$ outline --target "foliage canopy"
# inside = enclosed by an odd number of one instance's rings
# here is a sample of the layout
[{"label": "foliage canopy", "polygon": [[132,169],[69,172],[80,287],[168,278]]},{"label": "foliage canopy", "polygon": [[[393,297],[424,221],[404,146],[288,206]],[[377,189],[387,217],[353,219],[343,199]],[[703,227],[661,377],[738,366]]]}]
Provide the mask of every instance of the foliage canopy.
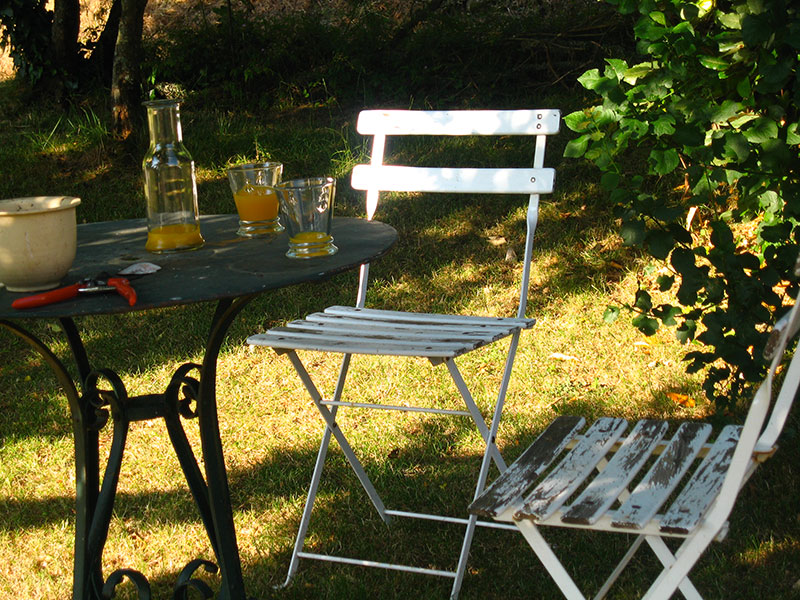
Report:
[{"label": "foliage canopy", "polygon": [[[792,267],[797,256],[800,212],[800,74],[797,67],[800,50],[799,6],[788,0],[609,0],[621,13],[634,15],[639,63],[609,58],[603,71],[592,69],[578,78],[581,84],[601,97],[603,103],[566,116],[567,127],[580,134],[567,145],[565,156],[587,158],[602,170],[602,184],[621,219],[621,234],[626,244],[642,247],[668,267],[649,285],[640,288],[630,309],[636,313],[633,323],[646,334],[653,334],[661,325],[674,326],[678,338],[703,348],[687,353],[690,373],[706,368],[705,392],[722,408],[734,400],[746,385],[762,377],[766,326],[781,312],[784,296],[797,296],[797,283],[790,283]],[[654,301],[654,289],[675,292],[679,306]],[[605,315],[613,320],[620,310],[612,306]]]}]

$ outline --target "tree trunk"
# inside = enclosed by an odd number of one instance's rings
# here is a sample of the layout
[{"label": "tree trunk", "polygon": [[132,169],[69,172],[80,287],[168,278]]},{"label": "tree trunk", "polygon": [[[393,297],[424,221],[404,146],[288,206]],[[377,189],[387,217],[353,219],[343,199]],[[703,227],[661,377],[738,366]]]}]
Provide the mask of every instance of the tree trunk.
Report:
[{"label": "tree trunk", "polygon": [[112,114],[114,134],[121,140],[127,139],[134,130],[134,125],[141,113],[141,65],[143,18],[147,0],[121,0],[121,10],[118,35],[114,55],[112,79]]},{"label": "tree trunk", "polygon": [[121,0],[113,0],[105,25],[91,53],[90,62],[92,73],[99,75],[100,78],[104,85],[111,85],[113,70],[114,53],[119,30],[121,10]]},{"label": "tree trunk", "polygon": [[61,96],[66,95],[70,87],[74,88],[77,84],[78,78],[78,38],[80,26],[80,7],[79,0],[55,0],[54,4],[53,21],[51,31],[51,53],[53,64],[57,71],[56,78]]}]

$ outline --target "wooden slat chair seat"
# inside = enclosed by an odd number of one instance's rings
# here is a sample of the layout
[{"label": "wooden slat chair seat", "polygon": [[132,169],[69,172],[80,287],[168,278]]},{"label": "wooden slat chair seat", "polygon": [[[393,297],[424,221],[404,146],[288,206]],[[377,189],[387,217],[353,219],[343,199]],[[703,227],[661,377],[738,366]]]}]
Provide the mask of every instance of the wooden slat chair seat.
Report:
[{"label": "wooden slat chair seat", "polygon": [[[355,307],[336,306],[248,338],[249,344],[272,347],[277,353],[288,355],[326,424],[286,581],[290,582],[301,558],[377,567],[452,578],[451,599],[458,596],[475,527],[479,525],[498,526],[492,521],[479,522],[476,516],[446,516],[387,509],[335,418],[340,408],[374,409],[432,413],[471,419],[485,442],[485,450],[476,482],[475,495],[483,491],[492,462],[502,471],[506,465],[494,444],[521,331],[533,327],[535,320],[526,316],[533,238],[538,218],[539,195],[552,192],[556,172],[543,166],[546,137],[559,131],[561,114],[556,110],[444,111],[368,110],[359,114],[357,129],[363,135],[373,136],[370,163],[356,166],[351,177],[352,188],[366,191],[366,210],[369,220],[374,216],[381,193],[520,194],[527,200],[526,233],[518,306],[515,316],[484,317],[403,312],[365,307],[369,265],[362,265]],[[379,515],[388,523],[392,517],[411,517],[464,525],[466,530],[455,570],[443,570],[304,552],[304,543],[331,436],[335,438]],[[436,365],[445,364],[467,409],[412,406],[414,390],[410,390],[411,400],[403,405],[344,401],[342,397],[351,357],[359,354],[421,357]],[[529,136],[534,140],[531,167],[470,168],[383,164],[387,136]],[[454,359],[497,341],[509,338],[506,363],[490,419],[481,413]],[[323,399],[297,353],[306,350],[343,354],[339,378],[331,398]]]},{"label": "wooden slat chair seat", "polygon": [[[743,425],[728,425],[715,435],[708,423],[684,422],[673,428],[664,420],[642,420],[630,426],[624,418],[602,417],[588,427],[582,417],[560,416],[469,506],[470,513],[516,525],[568,600],[585,598],[539,530],[548,526],[638,535],[630,548],[594,598],[604,597],[643,541],[649,545],[664,567],[643,597],[649,600],[670,598],[678,588],[687,599],[702,598],[687,576],[692,567],[711,542],[727,535],[728,519],[739,491],[758,466],[774,453],[779,435],[800,384],[800,352],[793,356],[767,421],[775,375],[790,341],[800,327],[800,304],[796,304],[774,328],[770,346],[772,362],[767,377],[758,388]],[[665,544],[664,538],[683,538],[683,543],[674,555]]]}]

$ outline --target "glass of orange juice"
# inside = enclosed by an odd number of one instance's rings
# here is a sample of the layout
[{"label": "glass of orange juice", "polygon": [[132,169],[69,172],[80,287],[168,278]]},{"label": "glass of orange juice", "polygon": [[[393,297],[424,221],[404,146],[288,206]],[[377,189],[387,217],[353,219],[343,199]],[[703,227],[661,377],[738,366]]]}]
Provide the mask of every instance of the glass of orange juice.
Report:
[{"label": "glass of orange juice", "polygon": [[237,234],[244,237],[263,237],[274,236],[284,230],[279,218],[279,202],[274,187],[280,180],[283,168],[282,164],[278,162],[265,162],[263,163],[249,163],[230,167],[227,172],[230,185],[239,218],[239,227]]},{"label": "glass of orange juice", "polygon": [[296,179],[276,184],[275,189],[278,193],[282,218],[289,235],[289,248],[285,256],[290,258],[305,259],[335,254],[339,250],[333,243],[333,238],[330,234],[336,183],[335,179],[328,177],[316,177]]}]

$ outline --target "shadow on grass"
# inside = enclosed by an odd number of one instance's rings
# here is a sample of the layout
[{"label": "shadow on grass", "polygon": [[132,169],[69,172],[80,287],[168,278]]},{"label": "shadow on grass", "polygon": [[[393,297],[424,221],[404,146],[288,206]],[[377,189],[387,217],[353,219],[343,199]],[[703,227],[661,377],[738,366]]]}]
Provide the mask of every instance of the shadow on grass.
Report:
[{"label": "shadow on grass", "polygon": [[[303,447],[283,448],[271,452],[259,464],[243,469],[231,468],[230,479],[235,520],[243,519],[243,514],[280,514],[278,518],[263,524],[260,533],[239,535],[245,581],[249,595],[258,598],[383,598],[448,597],[450,580],[304,560],[291,586],[280,591],[272,588],[284,580],[301,507],[317,448],[312,442]],[[723,543],[713,545],[693,572],[692,579],[703,593],[713,597],[763,598],[763,581],[770,581],[770,597],[778,600],[795,598],[796,565],[800,559],[800,523],[795,517],[800,485],[794,463],[800,447],[798,416],[793,415],[778,454],[759,470],[742,493],[733,512],[730,533]],[[379,518],[335,445],[325,471],[306,549],[310,551],[445,569],[454,569],[461,541],[461,527],[400,519],[387,528]],[[439,419],[422,420],[388,455],[363,461],[378,490],[389,490],[386,499],[388,507],[465,516],[480,455],[457,456],[455,451],[464,436],[473,434],[471,426],[439,426]],[[518,533],[479,528],[475,537],[461,598],[487,598],[560,597],[556,588]],[[567,567],[587,589],[596,589],[630,543],[632,536],[547,529],[543,531]],[[115,512],[133,530],[148,530],[166,523],[179,524],[199,521],[187,489],[166,492],[119,495]],[[60,522],[72,511],[69,496],[0,501],[1,527],[9,531],[47,526]],[[644,548],[617,584],[618,598],[636,598],[659,571],[656,560]],[[152,579],[155,597],[168,597],[178,571]],[[213,576],[207,576],[212,588],[220,584]]]}]

